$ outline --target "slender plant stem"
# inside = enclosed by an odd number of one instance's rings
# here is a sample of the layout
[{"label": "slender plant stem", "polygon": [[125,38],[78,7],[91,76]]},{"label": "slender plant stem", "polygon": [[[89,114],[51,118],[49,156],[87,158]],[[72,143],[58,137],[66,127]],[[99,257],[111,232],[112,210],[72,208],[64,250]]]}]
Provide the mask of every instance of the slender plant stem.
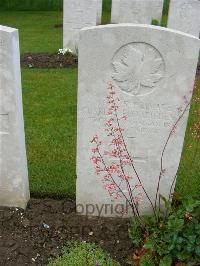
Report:
[{"label": "slender plant stem", "polygon": [[[170,132],[165,143],[161,154],[160,167],[160,171],[157,185],[155,201],[154,207],[156,211],[157,206],[157,202],[158,196],[160,189],[160,185],[163,174],[163,158],[168,144],[171,137],[179,122],[182,118],[187,110],[187,109],[190,105],[191,102],[188,102],[186,106],[182,113],[176,121],[171,130],[170,131]],[[174,180],[173,182],[175,182]],[[173,184],[172,185],[173,187]],[[160,206],[159,207],[160,209]]]}]

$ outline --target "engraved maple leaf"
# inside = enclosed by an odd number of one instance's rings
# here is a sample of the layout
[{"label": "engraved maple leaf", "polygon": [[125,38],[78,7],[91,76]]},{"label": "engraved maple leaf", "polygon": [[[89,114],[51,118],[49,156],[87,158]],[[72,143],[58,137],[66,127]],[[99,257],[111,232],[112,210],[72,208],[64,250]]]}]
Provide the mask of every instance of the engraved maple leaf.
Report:
[{"label": "engraved maple leaf", "polygon": [[162,58],[158,58],[155,54],[153,50],[148,49],[144,52],[134,47],[128,46],[121,57],[121,58],[113,62],[114,73],[112,77],[115,80],[123,84],[123,89],[128,92],[132,92],[134,95],[138,94],[142,86],[152,89],[158,81],[162,78],[162,74],[160,70],[160,67],[162,63]]}]

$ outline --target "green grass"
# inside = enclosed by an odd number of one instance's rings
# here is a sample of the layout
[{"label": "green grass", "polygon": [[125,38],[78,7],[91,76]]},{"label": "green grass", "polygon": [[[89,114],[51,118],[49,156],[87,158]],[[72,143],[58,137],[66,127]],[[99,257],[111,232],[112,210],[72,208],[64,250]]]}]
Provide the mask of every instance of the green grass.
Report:
[{"label": "green grass", "polygon": [[[197,81],[197,87],[195,90],[194,97],[197,101],[193,101],[193,103],[191,107],[190,112],[184,146],[181,163],[179,169],[177,182],[176,189],[179,194],[183,196],[190,196],[190,195],[195,197],[200,198],[200,192],[199,194],[200,188],[200,145],[199,140],[191,135],[194,131],[194,125],[199,123],[199,114],[194,112],[200,109],[200,101],[197,99],[200,99],[200,77],[198,74]],[[198,130],[198,134],[200,134],[199,129]]]},{"label": "green grass", "polygon": [[53,10],[55,11],[62,10],[63,6],[63,0],[0,0],[0,10],[19,11],[39,11],[46,10],[44,11],[51,10],[51,11]]},{"label": "green grass", "polygon": [[37,194],[37,193],[48,194],[66,195],[71,197],[75,195],[75,164],[76,130],[76,106],[77,70],[23,70],[22,74],[25,123],[26,138],[28,162],[30,183],[31,192]]},{"label": "green grass", "polygon": [[163,15],[166,16],[168,15],[169,8],[170,2],[170,0],[164,0],[163,9]]},{"label": "green grass", "polygon": [[[0,10],[15,11],[62,11],[63,9],[63,0],[0,0]],[[113,0],[103,0],[104,8],[106,11],[110,10],[111,6],[111,1]]]},{"label": "green grass", "polygon": [[102,24],[107,24],[111,22],[111,4],[112,0],[105,0],[103,1],[103,5],[102,20]]},{"label": "green grass", "polygon": [[63,32],[61,28],[55,28],[54,25],[62,23],[62,12],[58,11],[53,11],[47,12],[43,11],[37,12],[31,11],[23,12],[5,11],[0,13],[0,24],[12,27],[19,29],[20,43],[20,47],[21,53],[25,53],[30,52],[34,53],[41,52],[57,52],[59,48],[62,48],[62,36]]},{"label": "green grass", "polygon": [[164,27],[167,27],[168,18],[168,14],[169,10],[170,0],[164,0],[163,9],[163,14],[162,19],[160,25]]}]

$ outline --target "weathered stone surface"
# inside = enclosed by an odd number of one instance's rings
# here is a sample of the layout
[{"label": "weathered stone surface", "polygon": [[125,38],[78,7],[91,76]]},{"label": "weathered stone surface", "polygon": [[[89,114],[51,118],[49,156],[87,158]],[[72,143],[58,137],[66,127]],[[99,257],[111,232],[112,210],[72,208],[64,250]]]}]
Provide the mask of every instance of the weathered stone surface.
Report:
[{"label": "weathered stone surface", "polygon": [[[113,201],[107,192],[103,187],[101,174],[96,176],[94,166],[91,161],[92,155],[91,148],[93,147],[90,141],[97,134],[103,142],[100,148],[106,164],[120,162],[103,152],[110,149],[109,143],[110,139],[105,131],[105,123],[110,117],[107,104],[107,91],[110,81],[115,88],[116,94],[120,101],[120,108],[117,112],[119,117],[128,116],[127,121],[120,122],[125,130],[123,135],[136,170],[153,203],[155,202],[156,189],[161,169],[161,156],[169,135],[173,131],[164,153],[160,189],[162,195],[168,197],[169,192],[179,165],[188,116],[188,108],[175,128],[174,126],[187,104],[186,100],[190,101],[194,83],[199,50],[199,40],[192,36],[164,28],[145,25],[122,24],[94,27],[82,30],[80,35],[79,58],[78,117],[77,166],[77,210],[84,214],[88,213],[87,208],[91,209],[89,214],[98,215],[100,208],[102,216],[116,216],[116,204],[126,204],[123,197]],[[153,212],[151,206],[145,195],[144,202],[138,206],[142,214]],[[132,177],[130,180],[132,188],[138,185],[138,180],[132,168],[128,166],[128,174]],[[134,197],[143,192],[140,186],[134,192]],[[109,209],[105,210],[105,204],[112,204],[113,210]],[[126,184],[123,188],[124,193],[128,195]]]},{"label": "weathered stone surface", "polygon": [[198,0],[171,0],[170,3],[169,15],[168,20],[168,28],[169,28],[181,31],[186,33],[191,34],[197,37],[199,37],[200,29],[200,1]]},{"label": "weathered stone surface", "polygon": [[114,0],[112,6],[112,20],[111,18],[112,23],[132,23],[147,24],[151,24],[153,19],[159,20],[160,21],[162,17],[163,4],[163,0]]},{"label": "weathered stone surface", "polygon": [[163,10],[164,0],[155,0],[152,5],[153,9],[152,7],[152,19],[157,19],[155,20],[161,21],[162,17]]},{"label": "weathered stone surface", "polygon": [[0,206],[20,207],[25,208],[26,204],[29,199],[29,193],[28,176],[26,155],[25,146],[24,126],[22,105],[21,84],[20,62],[19,49],[18,30],[11,28],[0,26]]},{"label": "weathered stone surface", "polygon": [[120,0],[112,0],[111,16],[111,23],[115,24],[119,23],[119,14],[120,4]]},{"label": "weathered stone surface", "polygon": [[79,34],[80,29],[91,26],[96,26],[98,18],[99,18],[99,0],[64,0],[64,16],[63,35],[64,33],[63,40],[63,47],[66,48],[70,49],[72,52],[77,53]]}]

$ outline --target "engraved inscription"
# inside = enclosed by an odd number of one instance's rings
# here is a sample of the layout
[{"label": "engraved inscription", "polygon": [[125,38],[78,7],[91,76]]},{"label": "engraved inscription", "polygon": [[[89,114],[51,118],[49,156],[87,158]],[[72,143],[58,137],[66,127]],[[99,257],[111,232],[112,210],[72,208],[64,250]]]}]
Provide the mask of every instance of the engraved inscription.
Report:
[{"label": "engraved inscription", "polygon": [[190,19],[192,17],[193,13],[193,8],[191,4],[187,3],[183,3],[182,5],[181,3],[180,10],[180,15],[182,19],[186,19],[186,18]]},{"label": "engraved inscription", "polygon": [[134,18],[134,23],[139,23],[139,24],[143,22],[142,19],[143,21],[142,15],[141,17],[141,12],[142,8],[140,7],[135,7],[135,6],[131,8],[130,7],[130,2],[127,6],[127,4],[123,4],[122,2],[121,7],[123,11],[121,12],[124,13],[125,13],[127,18],[125,19],[128,19],[127,11],[129,11],[129,17],[131,17],[131,19]]},{"label": "engraved inscription", "polygon": [[11,190],[8,184],[6,187],[5,185],[0,185],[1,193],[10,191]]},{"label": "engraved inscription", "polygon": [[188,33],[191,33],[191,29],[192,30],[194,26],[194,22],[193,17],[194,19],[195,15],[193,11],[194,11],[194,9],[191,4],[187,3],[182,3],[184,4],[181,4],[179,12],[180,12],[180,17],[183,21],[187,21],[187,23],[185,23],[185,27],[184,31]]},{"label": "engraved inscription", "polygon": [[[170,105],[162,104],[154,104],[138,102],[124,101],[121,107],[121,116],[129,116],[129,121],[133,128],[132,132],[137,132],[143,134],[147,134],[148,132],[155,133],[155,134],[159,132],[159,129],[166,128],[170,128],[175,118],[174,115],[173,109]],[[87,107],[83,108],[82,113],[83,116],[99,122],[104,121],[107,114],[107,110],[103,103],[102,103],[97,106],[95,111],[93,107]]]},{"label": "engraved inscription", "polygon": [[4,135],[9,134],[9,115],[7,114],[1,114],[0,112],[0,135]]},{"label": "engraved inscription", "polygon": [[[119,116],[127,116],[129,124],[128,127],[125,123],[124,127],[128,133],[127,135],[136,137],[140,135],[150,135],[148,134],[156,135],[160,134],[160,131],[167,129],[167,130],[171,128],[176,118],[173,107],[167,104],[157,103],[154,104],[150,103],[124,101],[121,106],[121,110],[120,111]],[[82,117],[84,118],[91,119],[92,123],[99,124],[104,124],[107,116],[107,108],[102,101],[102,103],[98,104],[95,109],[91,106],[92,107],[86,107],[82,108]],[[139,158],[134,159],[143,160],[145,159],[145,156],[138,151],[134,156]]]},{"label": "engraved inscription", "polygon": [[135,23],[142,24],[143,23],[143,19],[141,15],[140,16],[141,9],[135,9],[137,8],[134,9],[131,11],[131,15],[135,18]]},{"label": "engraved inscription", "polygon": [[[131,156],[134,162],[147,163],[148,159],[148,154],[145,154],[145,153],[141,151],[137,152],[135,152],[135,146],[136,148],[135,141],[135,137],[128,137],[128,145],[130,150],[128,151],[130,152],[132,156]],[[148,150],[145,152],[148,153]]]},{"label": "engraved inscription", "polygon": [[5,40],[1,39],[0,40],[0,47],[6,46],[5,45]]},{"label": "engraved inscription", "polygon": [[163,77],[164,77],[165,67],[164,61],[161,55],[157,49],[150,45],[145,43],[130,43],[120,48],[116,53],[113,58],[112,62],[113,72],[112,77],[115,82],[119,88],[123,91],[132,95],[136,95],[138,96],[147,94],[152,92],[156,88]]}]

